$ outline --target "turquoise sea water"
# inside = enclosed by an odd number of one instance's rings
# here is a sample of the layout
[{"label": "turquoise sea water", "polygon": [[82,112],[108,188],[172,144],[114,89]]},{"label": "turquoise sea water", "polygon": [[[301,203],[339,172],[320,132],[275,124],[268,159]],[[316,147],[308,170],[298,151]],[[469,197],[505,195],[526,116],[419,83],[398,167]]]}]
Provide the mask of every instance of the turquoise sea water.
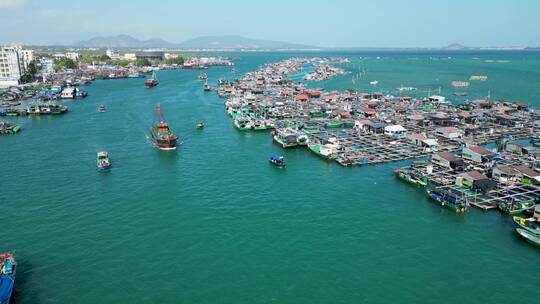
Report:
[{"label": "turquoise sea water", "polygon": [[[69,102],[70,112],[62,117],[18,118],[24,129],[17,136],[0,136],[1,173],[0,198],[3,211],[0,250],[15,250],[19,265],[15,290],[17,303],[389,303],[487,303],[520,302],[539,298],[540,250],[522,241],[514,232],[511,218],[496,211],[482,212],[474,208],[464,215],[456,214],[429,202],[423,192],[393,178],[392,169],[406,162],[347,169],[318,158],[304,149],[280,150],[266,133],[237,133],[223,109],[223,99],[202,91],[197,71],[159,71],[160,86],[147,91],[141,79],[97,81],[86,88],[91,95],[86,100]],[[468,97],[483,97],[490,89],[492,97],[523,101],[540,105],[540,54],[531,52],[427,53],[373,53],[308,54],[312,55],[345,55],[353,61],[344,67],[355,72],[363,66],[369,73],[355,84],[358,89],[388,91],[403,85],[418,87],[417,95],[442,87],[441,92],[452,100],[450,81],[467,79],[471,74],[489,75],[489,81],[471,83]],[[154,150],[147,137],[154,105],[159,102],[172,127],[178,132],[184,142],[175,153]],[[238,74],[256,69],[261,64],[304,54],[292,53],[239,53]],[[109,151],[113,165],[112,173],[102,174],[95,172],[95,154],[101,150]],[[352,88],[351,75],[312,85],[333,89]],[[266,158],[273,152],[285,154],[289,166],[283,171],[269,165]],[[221,77],[233,78],[229,68],[208,69],[211,84]],[[485,63],[486,59],[511,60],[507,63]],[[204,130],[194,129],[199,120],[207,122]],[[106,104],[107,113],[97,113],[98,104]],[[380,81],[376,89],[368,85],[370,80]],[[451,60],[429,60],[451,56]]]}]

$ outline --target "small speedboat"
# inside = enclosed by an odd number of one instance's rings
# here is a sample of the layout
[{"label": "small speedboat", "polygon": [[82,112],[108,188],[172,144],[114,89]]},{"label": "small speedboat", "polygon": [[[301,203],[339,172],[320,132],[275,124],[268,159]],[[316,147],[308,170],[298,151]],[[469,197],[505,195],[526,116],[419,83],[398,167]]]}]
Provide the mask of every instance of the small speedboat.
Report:
[{"label": "small speedboat", "polygon": [[96,165],[99,171],[106,171],[110,170],[111,166],[112,166],[110,161],[109,159],[108,152],[102,151],[100,152],[98,152],[97,155]]},{"label": "small speedboat", "polygon": [[202,129],[206,126],[205,125],[203,122],[199,122],[196,126],[197,129]]},{"label": "small speedboat", "polygon": [[274,165],[281,168],[284,168],[286,165],[284,157],[276,154],[272,154],[270,157],[269,162]]},{"label": "small speedboat", "polygon": [[106,109],[104,105],[100,105],[98,108],[98,112],[102,113],[106,112]]},{"label": "small speedboat", "polygon": [[208,92],[212,91],[212,87],[207,83],[205,83],[203,87],[203,91]]}]

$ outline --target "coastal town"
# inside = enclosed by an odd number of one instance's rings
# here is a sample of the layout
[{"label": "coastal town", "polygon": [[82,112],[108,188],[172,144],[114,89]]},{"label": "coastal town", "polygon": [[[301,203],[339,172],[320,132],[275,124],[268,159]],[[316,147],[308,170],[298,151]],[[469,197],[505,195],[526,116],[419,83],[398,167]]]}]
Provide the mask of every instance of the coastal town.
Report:
[{"label": "coastal town", "polygon": [[74,1],[0,0],[0,195],[3,228],[0,232],[0,304],[232,303],[236,304],[307,303],[363,304],[432,302],[446,304],[533,302],[540,296],[540,155],[540,1],[425,1],[192,1]]},{"label": "coastal town", "polygon": [[[306,83],[291,81],[290,76],[301,75],[306,82],[319,82],[348,74],[340,65],[349,62],[348,58],[295,57],[287,60],[270,63],[237,79],[220,79],[215,90],[218,96],[224,99],[225,112],[231,117],[233,125],[242,132],[271,130],[269,137],[283,149],[302,147],[322,158],[346,167],[362,166],[407,160],[412,160],[411,165],[394,170],[396,177],[425,190],[427,196],[437,203],[457,212],[466,212],[471,205],[482,210],[498,209],[506,214],[526,216],[514,218],[522,226],[540,220],[540,205],[536,205],[540,196],[540,138],[536,137],[540,129],[540,112],[523,102],[483,99],[471,100],[455,105],[439,94],[422,97],[396,96],[375,92],[346,91],[342,92],[310,88]],[[69,107],[56,101],[86,98],[87,94],[82,88],[97,79],[149,78],[145,83],[149,88],[158,84],[154,71],[162,69],[205,69],[215,66],[234,66],[233,60],[225,57],[197,57],[183,58],[178,55],[157,51],[144,51],[124,54],[108,49],[105,54],[92,55],[91,61],[82,61],[80,54],[70,52],[34,57],[34,52],[17,47],[2,47],[2,59],[10,63],[8,72],[3,72],[2,85],[6,88],[1,96],[3,100],[0,116],[13,116],[65,114]],[[18,123],[2,122],[0,134],[17,134],[21,128]],[[38,59],[41,72],[30,75],[34,81],[28,84],[20,84],[21,80],[32,68]],[[214,90],[208,83],[206,73],[201,73],[198,78],[205,81],[204,91]],[[54,67],[66,59],[79,63],[75,66]],[[469,79],[485,81],[487,76],[472,75]],[[275,157],[281,167],[285,165],[284,157]],[[464,87],[464,82],[455,81],[451,86]],[[482,147],[489,144],[497,146],[490,149]],[[201,121],[197,127],[205,127]]]},{"label": "coastal town", "polygon": [[[217,66],[233,66],[234,62],[230,58],[217,56],[211,57],[195,57],[155,50],[145,50],[121,53],[112,49],[106,49],[103,53],[92,50],[86,50],[84,54],[70,50],[65,52],[41,53],[31,49],[25,49],[19,45],[13,46],[4,46],[0,48],[0,116],[32,116],[64,114],[68,111],[68,105],[59,103],[63,101],[82,99],[86,97],[88,93],[83,88],[95,80],[108,80],[132,78],[147,78],[155,70],[182,69],[198,69],[202,70]],[[12,134],[12,132],[2,132],[2,134]]]}]

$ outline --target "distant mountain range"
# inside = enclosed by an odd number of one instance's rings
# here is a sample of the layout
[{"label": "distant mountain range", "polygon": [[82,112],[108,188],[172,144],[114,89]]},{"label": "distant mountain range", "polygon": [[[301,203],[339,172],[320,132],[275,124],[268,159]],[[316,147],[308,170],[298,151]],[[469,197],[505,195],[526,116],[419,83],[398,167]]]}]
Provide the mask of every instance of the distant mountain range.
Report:
[{"label": "distant mountain range", "polygon": [[159,38],[154,38],[146,40],[140,40],[128,35],[117,35],[113,36],[95,37],[88,40],[78,42],[73,46],[82,47],[109,48],[156,48],[179,49],[222,49],[283,50],[310,50],[331,49],[360,50],[395,50],[414,49],[421,50],[425,49],[432,50],[511,50],[521,50],[525,49],[536,50],[540,47],[474,47],[464,46],[458,43],[454,43],[440,48],[398,48],[381,47],[368,48],[364,47],[354,48],[324,48],[313,46],[278,41],[255,39],[238,36],[205,36],[192,39],[179,43],[172,43]]},{"label": "distant mountain range", "polygon": [[537,49],[533,47],[515,46],[498,47],[496,46],[488,47],[476,47],[464,46],[458,43],[454,43],[447,46],[440,48],[443,50],[518,50],[535,49]]},{"label": "distant mountain range", "polygon": [[193,49],[318,49],[318,47],[290,43],[277,41],[254,39],[238,36],[212,36],[200,37],[188,40],[181,43],[173,43],[157,38],[146,40],[140,40],[128,35],[118,35],[116,36],[95,37],[88,40],[78,42],[74,46],[83,47],[97,47],[120,48],[170,48]]}]

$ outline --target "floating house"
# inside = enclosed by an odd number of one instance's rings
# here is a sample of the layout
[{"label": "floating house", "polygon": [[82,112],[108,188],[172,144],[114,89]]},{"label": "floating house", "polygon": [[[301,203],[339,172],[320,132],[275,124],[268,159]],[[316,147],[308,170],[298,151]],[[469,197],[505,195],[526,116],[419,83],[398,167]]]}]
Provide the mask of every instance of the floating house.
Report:
[{"label": "floating house", "polygon": [[441,153],[437,153],[432,156],[432,162],[443,167],[450,168],[454,170],[455,171],[462,171],[465,166],[465,162],[461,159],[457,157],[453,154],[449,152],[439,152]]},{"label": "floating house", "polygon": [[[455,184],[459,186],[462,186],[472,188],[475,184],[476,182],[476,185],[480,184],[484,184],[484,182],[479,182],[481,181],[490,180],[487,176],[483,174],[478,171],[471,171],[467,172],[461,173],[456,177],[456,181]],[[495,184],[496,186],[496,181]]]},{"label": "floating house", "polygon": [[451,139],[457,139],[462,137],[463,132],[459,129],[455,127],[440,127],[435,129],[435,134],[444,138]]},{"label": "floating house", "polygon": [[389,136],[398,137],[402,137],[407,135],[407,131],[403,126],[399,125],[391,125],[384,127],[384,134]]},{"label": "floating house", "polygon": [[464,147],[462,150],[462,156],[464,159],[468,159],[478,163],[482,163],[487,162],[489,156],[493,155],[494,153],[479,146],[467,146],[469,147]]},{"label": "floating house", "polygon": [[524,165],[508,166],[510,165],[502,165],[494,168],[492,172],[492,177],[500,183],[509,184],[520,182],[524,184],[540,184],[540,173]]},{"label": "floating house", "polygon": [[409,133],[411,134],[407,134],[406,138],[410,140],[413,144],[426,148],[426,149],[430,149],[430,151],[434,152],[438,151],[438,143],[437,139],[431,139],[427,137],[423,134],[417,133]]}]

